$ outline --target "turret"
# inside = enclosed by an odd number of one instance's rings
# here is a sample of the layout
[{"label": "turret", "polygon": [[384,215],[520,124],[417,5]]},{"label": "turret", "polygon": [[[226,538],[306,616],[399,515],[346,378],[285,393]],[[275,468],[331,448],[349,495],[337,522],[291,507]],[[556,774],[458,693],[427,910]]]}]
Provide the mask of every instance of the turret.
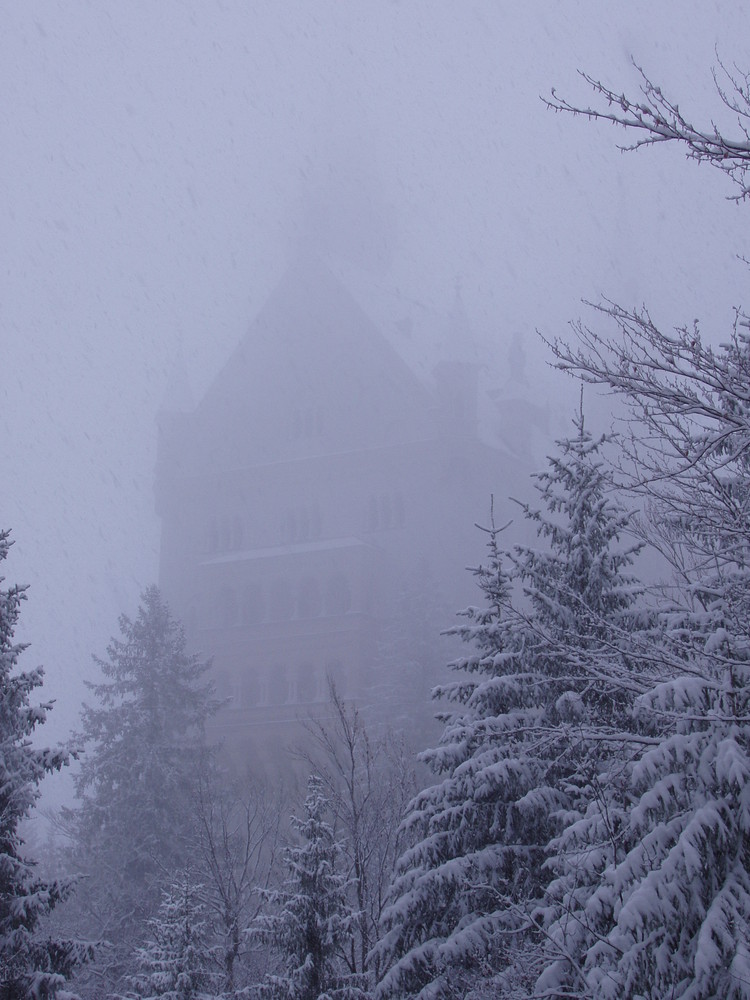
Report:
[{"label": "turret", "polygon": [[180,464],[180,447],[187,416],[195,407],[181,351],[174,362],[168,380],[163,401],[157,413],[157,453],[155,481],[155,505],[157,516],[163,516],[163,502],[169,489],[169,484]]},{"label": "turret", "polygon": [[438,400],[438,417],[441,432],[447,437],[467,437],[477,435],[478,379],[480,367],[475,344],[466,313],[459,281],[457,279],[454,300],[449,314],[442,345],[439,350],[440,359],[433,368]]}]

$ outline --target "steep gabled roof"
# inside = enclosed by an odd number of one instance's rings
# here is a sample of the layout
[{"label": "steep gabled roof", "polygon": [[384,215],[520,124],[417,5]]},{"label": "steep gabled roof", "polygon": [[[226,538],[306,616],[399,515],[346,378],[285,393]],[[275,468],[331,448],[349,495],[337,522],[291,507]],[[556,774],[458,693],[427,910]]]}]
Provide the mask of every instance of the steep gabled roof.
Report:
[{"label": "steep gabled roof", "polygon": [[435,399],[371,322],[341,282],[336,279],[319,259],[302,257],[289,268],[229,360],[186,423],[184,447],[193,450],[201,471],[221,471],[319,454],[356,450],[435,436]]}]

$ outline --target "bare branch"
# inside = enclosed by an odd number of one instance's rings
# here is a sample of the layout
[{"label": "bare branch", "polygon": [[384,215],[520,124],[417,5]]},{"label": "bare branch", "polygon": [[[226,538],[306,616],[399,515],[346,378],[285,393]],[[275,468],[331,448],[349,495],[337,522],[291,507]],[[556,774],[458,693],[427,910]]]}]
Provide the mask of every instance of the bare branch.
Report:
[{"label": "bare branch", "polygon": [[641,67],[634,63],[641,78],[641,99],[634,100],[609,88],[598,79],[584,72],[579,74],[602,101],[603,106],[580,106],[560,97],[553,87],[550,98],[542,100],[550,109],[584,116],[594,120],[606,121],[639,134],[635,142],[619,148],[629,151],[663,142],[676,141],[687,148],[687,156],[699,162],[707,162],[726,173],[739,190],[732,200],[744,200],[750,192],[747,175],[750,164],[750,83],[748,75],[737,70],[732,74],[719,62],[719,66],[727,82],[721,85],[714,70],[714,80],[717,93],[723,105],[735,115],[738,129],[737,136],[729,137],[713,123],[705,127],[696,127],[647,75]]}]

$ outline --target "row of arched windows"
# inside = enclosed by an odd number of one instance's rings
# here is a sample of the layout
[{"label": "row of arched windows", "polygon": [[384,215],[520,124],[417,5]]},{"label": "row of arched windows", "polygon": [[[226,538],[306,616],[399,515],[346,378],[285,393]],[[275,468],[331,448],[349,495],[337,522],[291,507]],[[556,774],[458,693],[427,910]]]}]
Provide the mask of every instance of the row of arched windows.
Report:
[{"label": "row of arched windows", "polygon": [[338,692],[344,694],[347,680],[340,660],[333,660],[323,665],[304,663],[295,668],[278,663],[269,666],[254,674],[248,674],[242,678],[235,693],[235,707],[250,708],[262,706],[302,705],[325,701],[329,698],[328,685],[328,676],[335,677]]},{"label": "row of arched windows", "polygon": [[[279,525],[278,542],[289,544],[299,543],[318,539],[322,537],[323,521],[318,502],[286,509],[283,513]],[[370,531],[380,531],[404,527],[406,519],[403,495],[398,491],[380,493],[369,496],[365,516],[365,530]],[[245,527],[239,515],[222,515],[213,517],[207,532],[206,550],[210,554],[222,553],[241,550],[246,540]]]},{"label": "row of arched windows", "polygon": [[367,526],[370,531],[384,530],[403,527],[405,523],[405,510],[403,497],[400,492],[392,492],[379,495],[370,495],[367,514]]},{"label": "row of arched windows", "polygon": [[211,553],[224,552],[242,549],[244,530],[242,521],[239,516],[230,517],[225,515],[221,517],[214,517],[210,523],[207,535],[207,551]]},{"label": "row of arched windows", "polygon": [[[307,506],[285,510],[281,519],[279,535],[276,542],[293,543],[319,539],[321,536],[322,522],[319,504],[312,504]],[[210,554],[215,554],[241,550],[245,539],[244,524],[239,516],[221,515],[212,518],[206,536],[205,550]]]},{"label": "row of arched windows", "polygon": [[226,628],[255,625],[267,621],[316,618],[323,616],[332,617],[346,614],[352,609],[352,594],[348,578],[343,573],[335,573],[322,580],[312,574],[293,580],[283,577],[274,577],[266,581],[254,581],[238,587],[225,585],[217,592],[206,610],[206,620],[200,621],[202,602],[194,604],[198,627]]},{"label": "row of arched windows", "polygon": [[319,505],[317,503],[310,505],[286,510],[282,520],[282,541],[293,543],[319,539],[321,535],[321,515]]}]

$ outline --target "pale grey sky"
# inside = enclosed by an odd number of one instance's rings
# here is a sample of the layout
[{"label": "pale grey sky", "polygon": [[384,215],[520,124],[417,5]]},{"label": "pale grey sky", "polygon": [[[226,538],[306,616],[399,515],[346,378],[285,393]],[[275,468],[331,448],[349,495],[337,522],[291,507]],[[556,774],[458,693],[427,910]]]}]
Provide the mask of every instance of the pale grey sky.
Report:
[{"label": "pale grey sky", "polygon": [[747,273],[735,254],[746,253],[747,209],[730,204],[728,182],[708,168],[686,163],[680,151],[661,148],[623,156],[614,148],[622,133],[546,110],[540,99],[553,85],[576,101],[589,101],[578,67],[632,92],[638,84],[631,57],[699,119],[717,113],[710,71],[717,56],[746,68],[749,25],[745,3],[666,0],[611,5],[595,0],[509,2],[428,0],[129,0],[28,0],[0,5],[0,517],[18,541],[3,570],[9,579],[32,584],[22,635],[33,643],[25,662],[47,667],[47,694],[60,702],[47,733],[62,736],[74,722],[92,652],[102,654],[121,611],[134,612],[140,591],[157,577],[158,525],[152,509],[156,411],[179,348],[198,395],[223,363],[281,273],[300,232],[303,196],[311,187],[344,190],[347,169],[367,163],[396,232],[394,253],[382,282],[438,309],[449,308],[457,275],[482,348],[502,360],[512,335],[521,333],[527,352],[539,355],[534,328],[552,336],[583,311],[579,300],[605,294],[629,306],[646,301],[664,324],[688,322],[698,315],[720,339],[744,293]]}]

